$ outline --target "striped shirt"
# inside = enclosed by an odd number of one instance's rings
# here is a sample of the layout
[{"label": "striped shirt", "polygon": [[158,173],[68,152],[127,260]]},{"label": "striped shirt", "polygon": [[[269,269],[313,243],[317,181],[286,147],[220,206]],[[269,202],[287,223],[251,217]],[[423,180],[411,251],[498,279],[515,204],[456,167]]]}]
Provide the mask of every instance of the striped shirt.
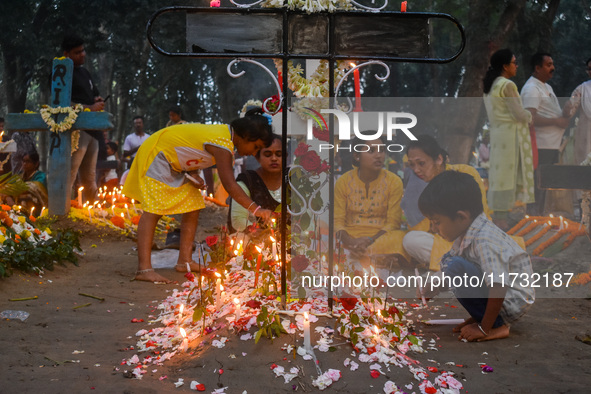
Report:
[{"label": "striped shirt", "polygon": [[510,324],[522,316],[535,301],[535,292],[533,287],[528,286],[532,279],[532,268],[529,256],[512,238],[496,226],[482,212],[472,223],[464,236],[456,239],[449,254],[453,256],[459,256],[479,266],[484,275],[484,279],[488,287],[504,285],[508,288],[500,314],[506,324]]}]

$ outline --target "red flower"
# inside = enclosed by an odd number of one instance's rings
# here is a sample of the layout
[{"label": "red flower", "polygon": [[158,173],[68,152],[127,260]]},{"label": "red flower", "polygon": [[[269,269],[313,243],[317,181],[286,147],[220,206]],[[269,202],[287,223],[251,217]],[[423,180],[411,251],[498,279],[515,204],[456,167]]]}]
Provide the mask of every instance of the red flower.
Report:
[{"label": "red flower", "polygon": [[309,149],[310,145],[308,145],[302,142],[300,142],[294,153],[295,157],[298,157],[303,155],[307,153]]},{"label": "red flower", "polygon": [[251,300],[245,303],[249,307],[253,309],[260,309],[261,305],[262,305],[260,301],[255,300]]},{"label": "red flower", "polygon": [[196,390],[199,391],[205,391],[206,389],[204,384],[199,384],[197,385],[196,386]]},{"label": "red flower", "polygon": [[299,157],[299,164],[307,171],[313,173],[318,173],[322,166],[322,161],[319,156],[315,151],[308,151],[303,155]]},{"label": "red flower", "polygon": [[430,366],[426,368],[428,369],[428,370],[433,373],[437,373],[438,372],[438,368]]},{"label": "red flower", "polygon": [[395,306],[391,306],[388,310],[388,313],[393,316],[394,315],[399,313],[399,311]]},{"label": "red flower", "polygon": [[313,136],[319,140],[327,142],[329,141],[329,133],[328,129],[325,129],[321,127],[313,126]]},{"label": "red flower", "polygon": [[191,272],[187,272],[184,276],[190,281],[194,281],[195,277],[193,273]]},{"label": "red flower", "polygon": [[370,375],[371,373],[372,378],[374,378],[374,379],[379,377],[380,375],[380,373],[376,370],[371,370]]},{"label": "red flower", "polygon": [[353,297],[347,297],[343,298],[339,298],[338,300],[341,304],[345,310],[350,311],[354,309],[357,303],[358,299]]},{"label": "red flower", "polygon": [[291,259],[291,268],[297,272],[301,272],[305,270],[309,265],[310,263],[309,259],[305,256],[302,255],[296,256]]},{"label": "red flower", "polygon": [[125,228],[125,219],[119,216],[112,216],[110,219],[110,220],[114,225],[123,229]]},{"label": "red flower", "polygon": [[207,236],[205,240],[208,246],[211,247],[215,246],[218,242],[218,236]]}]

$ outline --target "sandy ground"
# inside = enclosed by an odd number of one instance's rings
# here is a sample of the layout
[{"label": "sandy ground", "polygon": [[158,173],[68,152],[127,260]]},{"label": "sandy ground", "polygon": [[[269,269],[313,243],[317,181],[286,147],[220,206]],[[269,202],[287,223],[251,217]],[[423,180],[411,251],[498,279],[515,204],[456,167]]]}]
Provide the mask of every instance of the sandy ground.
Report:
[{"label": "sandy ground", "polygon": [[[151,367],[141,380],[126,378],[121,361],[136,353],[128,348],[135,345],[135,333],[142,328],[152,328],[146,323],[130,323],[133,318],[148,321],[158,304],[176,285],[159,285],[130,281],[136,268],[135,242],[111,232],[76,223],[84,230],[83,246],[85,253],[78,267],[68,263],[41,277],[19,273],[0,281],[0,310],[24,310],[31,314],[26,321],[0,320],[1,351],[0,356],[0,393],[161,393],[190,391],[189,384],[193,379],[205,385],[207,393],[224,386],[229,393],[277,393],[298,391],[317,392],[310,382],[317,372],[312,362],[288,356],[280,348],[286,344],[302,343],[302,337],[285,335],[272,342],[264,338],[257,344],[252,341],[242,341],[224,326],[208,335],[201,344],[194,343],[190,353],[175,357],[160,366]],[[409,355],[424,364],[455,372],[468,393],[588,393],[591,380],[591,347],[575,338],[591,334],[591,288],[577,289],[578,298],[539,298],[526,316],[514,325],[509,339],[480,343],[463,343],[458,341],[450,326],[427,326],[419,322],[414,329],[427,340],[436,339],[438,351]],[[358,371],[352,372],[343,366],[343,360],[351,355],[351,346],[343,343],[335,352],[317,353],[321,370],[332,368],[341,370],[342,378],[325,391],[343,393],[383,393],[384,382],[391,380],[402,386],[413,382],[413,391],[419,392],[418,385],[408,370],[392,367],[376,379],[370,376],[368,364],[361,363]],[[591,242],[580,237],[570,248],[551,259],[534,261],[535,271],[565,272],[589,270],[591,263]],[[430,303],[429,309],[416,311],[424,318],[462,318],[466,315],[454,300],[436,299]],[[275,376],[269,367],[274,363],[285,367],[302,366],[305,375],[287,384]],[[201,228],[207,228],[221,217],[221,213],[204,212]],[[209,345],[216,335],[229,337],[229,342],[221,350]],[[180,274],[165,268],[163,274],[180,282],[185,278]],[[495,372],[483,374],[478,363],[487,363]],[[11,302],[7,299],[38,296],[36,300]],[[85,293],[104,298],[103,302],[78,294]],[[316,323],[334,327],[334,321],[322,320]],[[186,384],[176,389],[174,383],[181,377]],[[346,342],[337,336],[335,343]],[[91,305],[72,309],[87,303]]]}]

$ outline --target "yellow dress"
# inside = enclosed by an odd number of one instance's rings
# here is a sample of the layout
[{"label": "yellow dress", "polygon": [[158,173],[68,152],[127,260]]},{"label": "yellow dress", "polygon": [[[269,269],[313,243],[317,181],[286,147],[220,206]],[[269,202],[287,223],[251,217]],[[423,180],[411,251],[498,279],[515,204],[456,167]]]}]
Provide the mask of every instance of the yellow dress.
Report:
[{"label": "yellow dress", "polygon": [[[480,175],[476,169],[468,165],[462,164],[454,164],[456,165],[446,164],[446,170],[451,170],[469,174],[475,179],[479,186],[482,196],[482,202],[485,214],[489,220],[490,218],[491,211],[488,206],[485,188]],[[429,269],[435,271],[439,271],[440,268],[439,263],[444,254],[450,250],[453,243],[444,239],[438,234],[434,234],[434,242],[431,252]],[[412,231],[421,231],[430,232],[430,222],[428,218],[424,218],[422,221],[410,229]],[[519,237],[512,237],[524,250],[525,248],[523,238]]]},{"label": "yellow dress", "polygon": [[364,182],[359,179],[357,169],[353,169],[340,177],[335,184],[334,201],[334,222],[335,233],[343,229],[354,238],[372,236],[381,230],[386,232],[375,241],[368,249],[368,253],[373,255],[386,254],[400,254],[408,260],[409,256],[402,247],[402,242],[405,232],[400,230],[402,219],[402,210],[400,204],[403,191],[403,185],[401,179],[396,175],[383,169],[377,179],[370,183],[367,191]]},{"label": "yellow dress", "polygon": [[214,157],[203,148],[207,145],[211,145],[226,149],[233,154],[234,147],[232,142],[230,129],[228,125],[208,125],[192,123],[174,125],[163,129],[152,135],[143,143],[137,153],[124,185],[123,193],[127,196],[141,202],[144,211],[160,215],[177,214],[198,210],[205,207],[201,191],[183,176],[188,172],[210,167],[216,164]]}]

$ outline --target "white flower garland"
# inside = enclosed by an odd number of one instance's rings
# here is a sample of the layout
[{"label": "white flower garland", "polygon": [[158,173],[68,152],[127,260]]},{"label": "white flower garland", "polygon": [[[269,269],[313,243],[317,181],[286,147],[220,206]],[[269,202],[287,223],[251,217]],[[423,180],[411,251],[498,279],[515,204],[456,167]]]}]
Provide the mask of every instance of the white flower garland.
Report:
[{"label": "white flower garland", "polygon": [[[43,120],[48,126],[51,132],[57,133],[60,132],[64,132],[70,130],[73,125],[78,117],[78,113],[83,110],[83,106],[81,104],[77,104],[73,107],[53,107],[43,106],[40,111],[40,114]],[[68,114],[60,123],[56,123],[53,116],[58,114]]]}]

